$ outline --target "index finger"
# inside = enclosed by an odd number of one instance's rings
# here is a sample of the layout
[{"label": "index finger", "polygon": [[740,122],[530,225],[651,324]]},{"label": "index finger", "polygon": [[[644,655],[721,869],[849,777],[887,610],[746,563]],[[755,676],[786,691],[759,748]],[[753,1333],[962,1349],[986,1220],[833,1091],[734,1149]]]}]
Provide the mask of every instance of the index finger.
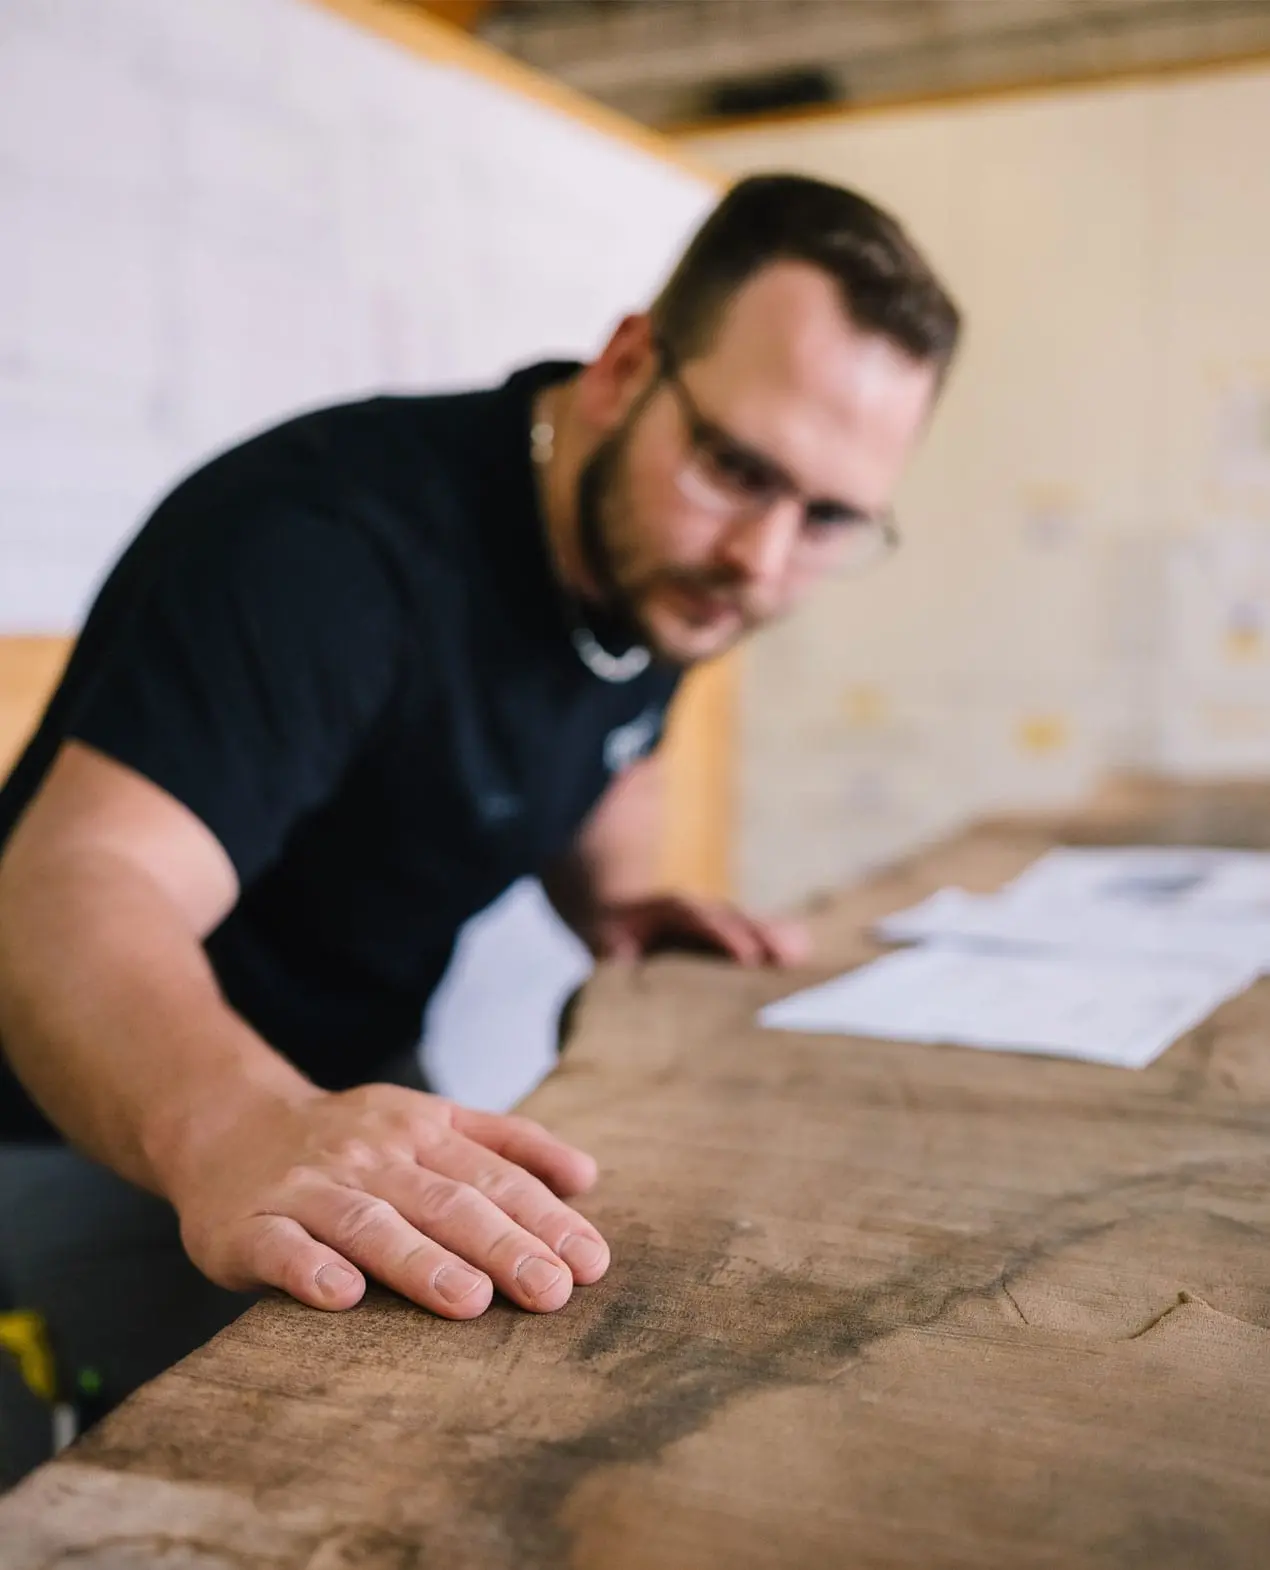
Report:
[{"label": "index finger", "polygon": [[557,1195],[564,1196],[585,1192],[594,1186],[599,1168],[593,1157],[559,1139],[533,1120],[516,1115],[501,1115],[455,1106],[450,1125],[457,1131],[538,1177]]},{"label": "index finger", "polygon": [[683,909],[695,932],[711,941],[725,954],[743,966],[761,965],[765,956],[765,944],[759,924],[727,903],[684,900]]},{"label": "index finger", "polygon": [[809,960],[812,948],[809,930],[802,923],[786,920],[769,919],[755,922],[756,928],[765,945],[772,962],[783,967],[791,967],[805,964]]},{"label": "index finger", "polygon": [[[423,1229],[451,1248],[465,1252],[459,1241],[460,1231],[473,1246],[490,1237],[491,1206],[517,1224],[518,1232],[499,1225],[493,1235],[496,1245],[487,1257],[465,1256],[487,1271],[509,1296],[518,1297],[516,1271],[512,1269],[510,1286],[499,1264],[506,1264],[508,1251],[526,1253],[526,1243],[538,1239],[567,1266],[575,1281],[589,1285],[605,1273],[609,1264],[609,1250],[599,1231],[584,1217],[561,1201],[547,1185],[513,1162],[454,1129],[426,1155],[429,1169],[473,1190],[485,1204],[463,1209],[463,1227],[446,1233],[425,1222]],[[457,1207],[443,1218],[442,1227],[453,1227],[460,1219]],[[398,1207],[418,1226],[418,1216],[398,1203]],[[398,1195],[389,1193],[396,1204]]]}]

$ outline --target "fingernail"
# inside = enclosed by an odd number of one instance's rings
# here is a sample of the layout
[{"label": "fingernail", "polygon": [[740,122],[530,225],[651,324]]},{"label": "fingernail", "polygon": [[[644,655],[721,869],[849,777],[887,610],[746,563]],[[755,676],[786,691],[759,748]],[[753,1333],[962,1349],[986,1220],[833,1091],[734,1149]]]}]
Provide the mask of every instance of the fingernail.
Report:
[{"label": "fingernail", "polygon": [[483,1276],[460,1265],[447,1264],[440,1267],[434,1278],[433,1284],[437,1292],[450,1303],[458,1304],[471,1294],[486,1281]]},{"label": "fingernail", "polygon": [[601,1267],[605,1261],[606,1253],[604,1245],[584,1235],[571,1235],[565,1239],[557,1251],[573,1271],[589,1274]]},{"label": "fingernail", "polygon": [[523,1261],[517,1272],[517,1280],[530,1297],[540,1298],[549,1293],[561,1280],[561,1271],[544,1258],[532,1257]]},{"label": "fingernail", "polygon": [[342,1297],[356,1282],[356,1275],[344,1265],[329,1263],[320,1268],[315,1277],[315,1283],[320,1293],[329,1298]]}]

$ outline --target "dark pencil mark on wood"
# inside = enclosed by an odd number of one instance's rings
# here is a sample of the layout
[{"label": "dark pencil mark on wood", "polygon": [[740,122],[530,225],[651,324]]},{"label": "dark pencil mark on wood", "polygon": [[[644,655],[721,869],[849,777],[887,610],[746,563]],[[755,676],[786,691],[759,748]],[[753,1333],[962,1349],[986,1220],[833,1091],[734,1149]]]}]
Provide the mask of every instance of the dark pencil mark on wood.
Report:
[{"label": "dark pencil mark on wood", "polygon": [[1002,1291],[1004,1295],[1013,1307],[1021,1322],[1027,1325],[1029,1322],[1020,1305],[1004,1279],[1002,1282]]},{"label": "dark pencil mark on wood", "polygon": [[[725,1406],[770,1389],[828,1381],[874,1344],[905,1331],[935,1329],[961,1302],[1004,1294],[1015,1302],[1006,1282],[1033,1264],[1116,1227],[1119,1222],[1175,1205],[1193,1189],[1226,1170],[1224,1163],[1206,1161],[1133,1176],[1083,1194],[1070,1195],[997,1235],[985,1234],[864,1290],[835,1291],[794,1275],[767,1273],[747,1287],[762,1334],[749,1342],[722,1341],[688,1325],[652,1354],[619,1360],[608,1376],[620,1389],[620,1405],[611,1416],[575,1435],[496,1458],[471,1500],[474,1511],[498,1515],[502,1536],[518,1545],[515,1563],[522,1570],[541,1570],[569,1562],[570,1542],[555,1506],[598,1467],[655,1460],[674,1444],[705,1427]],[[667,1279],[668,1272],[651,1253],[643,1259],[635,1288],[595,1304],[596,1323],[579,1345],[619,1350],[640,1318],[632,1303]],[[994,1264],[976,1274],[973,1262],[995,1255]]]}]

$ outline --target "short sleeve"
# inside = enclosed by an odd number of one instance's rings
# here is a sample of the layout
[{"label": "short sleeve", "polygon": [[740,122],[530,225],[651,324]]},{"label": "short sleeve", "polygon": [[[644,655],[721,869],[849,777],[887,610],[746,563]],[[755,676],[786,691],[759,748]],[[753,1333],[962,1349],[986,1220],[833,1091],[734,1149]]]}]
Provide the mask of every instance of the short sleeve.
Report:
[{"label": "short sleeve", "polygon": [[387,560],[353,523],[316,512],[274,509],[264,516],[238,515],[221,520],[200,519],[189,530],[168,530],[127,604],[113,608],[116,624],[66,726],[67,733],[142,774],[193,811],[224,846],[244,887],[276,858],[294,825],[338,792],[342,778],[383,717],[396,689],[403,643],[404,609]]}]

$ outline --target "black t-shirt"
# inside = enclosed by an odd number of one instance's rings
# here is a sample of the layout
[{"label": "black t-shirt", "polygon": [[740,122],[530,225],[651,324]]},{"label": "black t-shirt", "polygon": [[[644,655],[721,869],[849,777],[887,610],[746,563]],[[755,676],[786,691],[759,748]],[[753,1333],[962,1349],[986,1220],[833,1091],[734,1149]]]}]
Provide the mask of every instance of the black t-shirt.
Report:
[{"label": "black t-shirt", "polygon": [[[632,682],[608,684],[585,668],[570,640],[571,621],[551,566],[529,457],[532,394],[577,367],[550,363],[518,372],[500,389],[430,397],[381,397],[307,414],[238,446],[187,478],[159,506],[105,582],[39,730],[0,794],[0,847],[66,738],[76,738],[133,768],[189,807],[214,833],[236,866],[242,896],[205,946],[226,998],[266,1039],[320,1084],[334,1090],[364,1081],[419,1036],[424,1005],[446,968],[459,927],[511,884],[566,849],[616,771],[656,745],[677,674],[655,663]],[[8,1069],[0,1066],[0,1138],[47,1138],[52,1133]]]}]

